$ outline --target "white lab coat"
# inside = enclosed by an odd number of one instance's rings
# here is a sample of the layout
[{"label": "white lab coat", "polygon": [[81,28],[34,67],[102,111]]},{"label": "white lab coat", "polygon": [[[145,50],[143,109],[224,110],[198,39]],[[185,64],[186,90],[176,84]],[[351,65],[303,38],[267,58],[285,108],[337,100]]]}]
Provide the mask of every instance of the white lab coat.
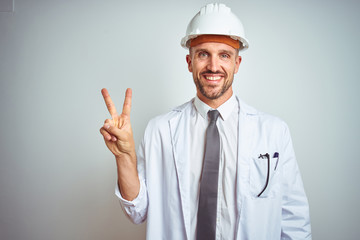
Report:
[{"label": "white lab coat", "polygon": [[[311,239],[311,234],[308,203],[295,157],[288,128],[284,122],[277,118],[260,112],[246,104],[237,98],[240,104],[238,135],[238,156],[236,186],[237,210],[236,235],[238,240],[248,240]],[[133,202],[128,202],[120,197],[123,209],[134,223],[141,223],[147,219],[147,239],[158,240],[189,239],[190,220],[189,185],[189,172],[191,159],[189,144],[192,134],[189,127],[190,117],[195,111],[191,101],[176,108],[167,114],[157,117],[149,122],[142,142],[138,152],[138,169],[141,187],[138,197]],[[262,159],[258,156],[269,152],[271,158],[270,178],[268,186],[264,193],[260,197],[256,197],[265,186],[268,164],[266,159]],[[273,157],[274,152],[279,152],[279,159]]]}]

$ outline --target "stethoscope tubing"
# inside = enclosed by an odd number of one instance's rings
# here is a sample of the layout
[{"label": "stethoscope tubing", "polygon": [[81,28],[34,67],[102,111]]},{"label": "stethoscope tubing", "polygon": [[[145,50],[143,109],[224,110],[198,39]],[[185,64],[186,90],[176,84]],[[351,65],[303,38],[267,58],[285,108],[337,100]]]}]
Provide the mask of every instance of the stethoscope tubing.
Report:
[{"label": "stethoscope tubing", "polygon": [[268,185],[269,181],[270,171],[270,157],[268,153],[267,153],[263,155],[261,153],[259,157],[259,158],[263,158],[265,156],[267,159],[267,174],[266,181],[265,185],[263,189],[257,196],[258,197],[260,197],[266,189]]}]

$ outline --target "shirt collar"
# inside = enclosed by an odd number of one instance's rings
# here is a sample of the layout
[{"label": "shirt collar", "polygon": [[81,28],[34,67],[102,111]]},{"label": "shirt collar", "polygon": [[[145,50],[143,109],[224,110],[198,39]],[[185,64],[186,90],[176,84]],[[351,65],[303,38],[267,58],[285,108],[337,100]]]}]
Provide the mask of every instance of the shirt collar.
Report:
[{"label": "shirt collar", "polygon": [[[234,95],[234,93],[227,101],[217,108],[218,112],[219,111],[221,118],[225,121],[231,114],[234,109],[237,105],[237,101]],[[207,114],[209,110],[215,110],[209,106],[198,98],[198,96],[196,96],[194,102],[194,104],[196,109],[200,114],[203,118],[207,119]]]}]

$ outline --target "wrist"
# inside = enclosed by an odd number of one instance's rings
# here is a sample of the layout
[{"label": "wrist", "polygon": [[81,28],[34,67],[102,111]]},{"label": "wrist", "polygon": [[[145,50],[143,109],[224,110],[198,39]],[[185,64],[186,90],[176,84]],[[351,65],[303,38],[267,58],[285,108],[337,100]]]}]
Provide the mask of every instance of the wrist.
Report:
[{"label": "wrist", "polygon": [[133,177],[138,175],[137,170],[137,164],[136,155],[131,156],[129,155],[122,155],[120,156],[115,156],[116,160],[118,176],[127,178],[128,177]]},{"label": "wrist", "polygon": [[134,163],[136,166],[136,162],[137,156],[136,158],[136,154],[135,152],[133,153],[128,153],[119,155],[115,155],[115,158],[118,165],[121,164],[127,164]]}]

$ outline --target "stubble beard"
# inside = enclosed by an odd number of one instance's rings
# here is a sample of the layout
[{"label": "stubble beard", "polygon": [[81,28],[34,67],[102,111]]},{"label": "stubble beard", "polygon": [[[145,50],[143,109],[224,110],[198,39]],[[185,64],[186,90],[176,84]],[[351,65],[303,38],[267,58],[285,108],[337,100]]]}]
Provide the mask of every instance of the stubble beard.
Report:
[{"label": "stubble beard", "polygon": [[[234,74],[231,78],[224,82],[219,91],[215,92],[211,91],[211,90],[215,88],[216,87],[211,86],[207,86],[207,88],[210,88],[210,91],[207,91],[206,90],[204,85],[200,80],[200,76],[198,77],[194,76],[194,82],[197,88],[203,96],[204,96],[208,99],[213,100],[217,99],[224,95],[224,94],[232,85],[234,77]],[[227,76],[226,74],[225,78],[225,80]]]}]

